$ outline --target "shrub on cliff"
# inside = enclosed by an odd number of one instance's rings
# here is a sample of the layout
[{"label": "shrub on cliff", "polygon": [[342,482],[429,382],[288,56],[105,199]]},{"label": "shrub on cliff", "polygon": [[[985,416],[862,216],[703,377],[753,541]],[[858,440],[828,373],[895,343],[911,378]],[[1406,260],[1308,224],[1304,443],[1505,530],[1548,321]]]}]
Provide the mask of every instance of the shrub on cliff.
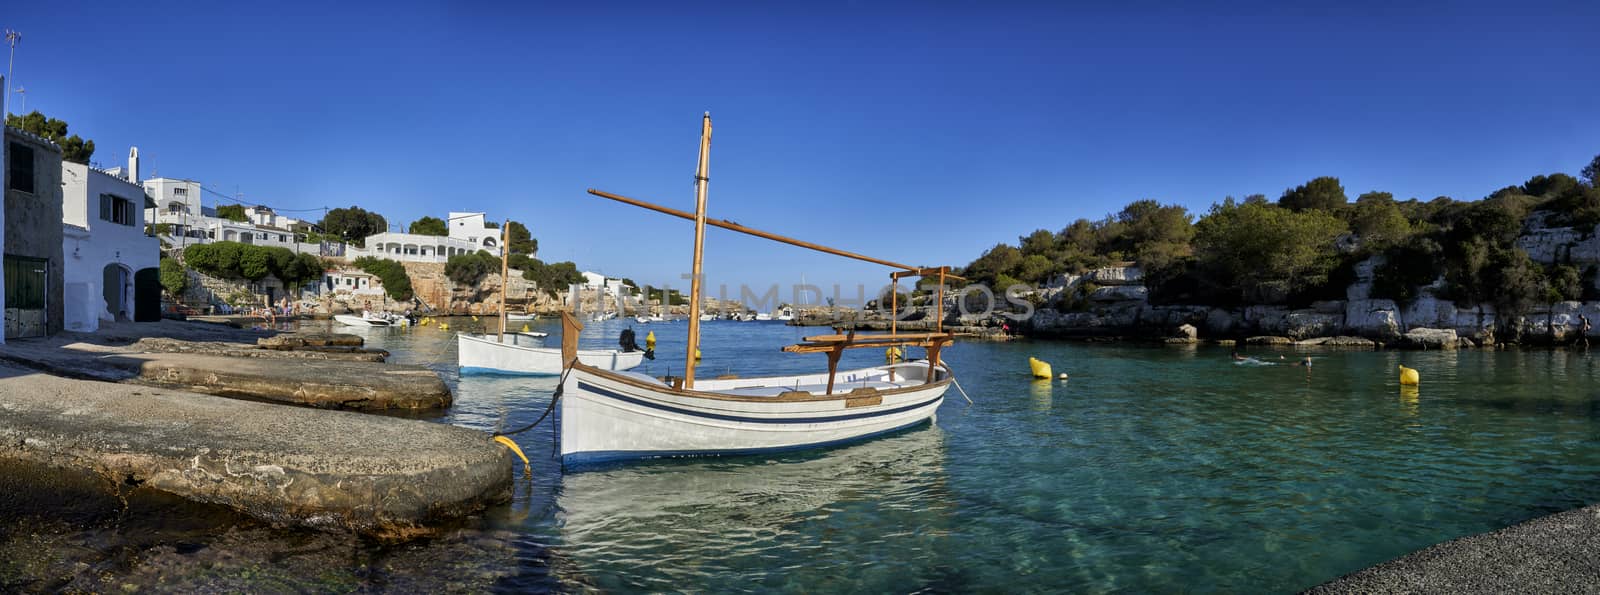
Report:
[{"label": "shrub on cliff", "polygon": [[491,273],[500,270],[500,259],[480,250],[474,253],[453,255],[449,257],[444,269],[446,276],[454,283],[459,286],[472,286],[477,284]]},{"label": "shrub on cliff", "polygon": [[264,246],[227,241],[192,245],[184,248],[184,259],[188,266],[209,276],[226,279],[245,279],[256,282],[270,274],[283,282],[286,288],[296,288],[321,277],[324,268],[319,257],[304,253],[298,254],[286,248]]},{"label": "shrub on cliff", "polygon": [[359,269],[380,279],[388,296],[398,301],[410,300],[413,296],[413,291],[409,277],[403,264],[397,261],[366,256],[358,258],[352,263]]}]

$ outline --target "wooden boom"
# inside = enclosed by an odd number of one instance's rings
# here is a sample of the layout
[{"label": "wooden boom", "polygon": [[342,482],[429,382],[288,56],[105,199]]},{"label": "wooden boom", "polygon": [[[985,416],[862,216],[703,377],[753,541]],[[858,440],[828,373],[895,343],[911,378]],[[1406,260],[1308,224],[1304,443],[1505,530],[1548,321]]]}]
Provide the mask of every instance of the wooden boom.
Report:
[{"label": "wooden boom", "polygon": [[[922,268],[858,254],[751,228],[727,220],[705,218],[705,224],[791,245],[830,254],[905,270],[922,270]],[[590,194],[692,221],[696,220],[696,214],[590,188],[586,191]]]}]

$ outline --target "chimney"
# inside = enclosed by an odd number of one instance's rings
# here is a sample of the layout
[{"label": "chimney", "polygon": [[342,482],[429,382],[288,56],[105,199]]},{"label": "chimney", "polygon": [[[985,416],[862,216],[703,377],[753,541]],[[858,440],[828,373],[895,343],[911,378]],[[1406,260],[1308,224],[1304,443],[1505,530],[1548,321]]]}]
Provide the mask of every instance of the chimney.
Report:
[{"label": "chimney", "polygon": [[140,183],[139,172],[138,150],[137,147],[131,147],[129,152],[128,165],[128,169],[127,173],[129,181],[136,184]]}]

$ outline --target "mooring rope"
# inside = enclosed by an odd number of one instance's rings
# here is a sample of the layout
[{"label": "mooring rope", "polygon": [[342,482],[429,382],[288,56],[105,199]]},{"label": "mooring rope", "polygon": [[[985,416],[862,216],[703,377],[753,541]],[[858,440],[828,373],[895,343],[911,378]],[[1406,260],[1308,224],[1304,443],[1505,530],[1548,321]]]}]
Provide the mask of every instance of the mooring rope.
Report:
[{"label": "mooring rope", "polygon": [[564,391],[565,381],[573,368],[569,367],[561,376],[557,387],[552,396],[551,401],[545,412],[535,421],[521,428],[515,430],[503,432],[494,432],[492,436],[509,436],[521,433],[532,429],[537,426],[551,414]]}]

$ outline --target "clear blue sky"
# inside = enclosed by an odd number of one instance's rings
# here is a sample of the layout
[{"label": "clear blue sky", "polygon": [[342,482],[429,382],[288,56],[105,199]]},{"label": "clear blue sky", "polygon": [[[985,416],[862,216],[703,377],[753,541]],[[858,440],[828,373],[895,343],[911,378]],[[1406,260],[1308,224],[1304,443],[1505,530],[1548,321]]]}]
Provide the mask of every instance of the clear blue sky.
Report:
[{"label": "clear blue sky", "polygon": [[[1398,196],[1476,198],[1539,173],[1576,171],[1600,150],[1600,8],[1598,4],[1278,2],[1208,6],[1186,2],[994,3],[383,2],[357,8],[344,2],[151,3],[12,0],[0,12],[0,25],[22,31],[14,84],[26,87],[26,106],[63,119],[98,144],[97,161],[116,166],[135,143],[157,174],[201,180],[211,187],[285,210],[361,205],[399,224],[452,210],[478,210],[527,222],[541,243],[541,257],[645,282],[676,279],[689,268],[690,225],[584,195],[590,186],[690,209],[699,114],[710,110],[715,122],[710,200],[711,215],[912,264],[964,264],[988,247],[1041,227],[1059,229],[1078,217],[1098,218],[1134,199],[1152,198],[1202,212],[1225,195],[1270,195],[1319,175],[1340,176],[1350,196],[1380,188]],[[714,231],[707,241],[707,271],[712,283],[883,283],[886,270]]]}]

